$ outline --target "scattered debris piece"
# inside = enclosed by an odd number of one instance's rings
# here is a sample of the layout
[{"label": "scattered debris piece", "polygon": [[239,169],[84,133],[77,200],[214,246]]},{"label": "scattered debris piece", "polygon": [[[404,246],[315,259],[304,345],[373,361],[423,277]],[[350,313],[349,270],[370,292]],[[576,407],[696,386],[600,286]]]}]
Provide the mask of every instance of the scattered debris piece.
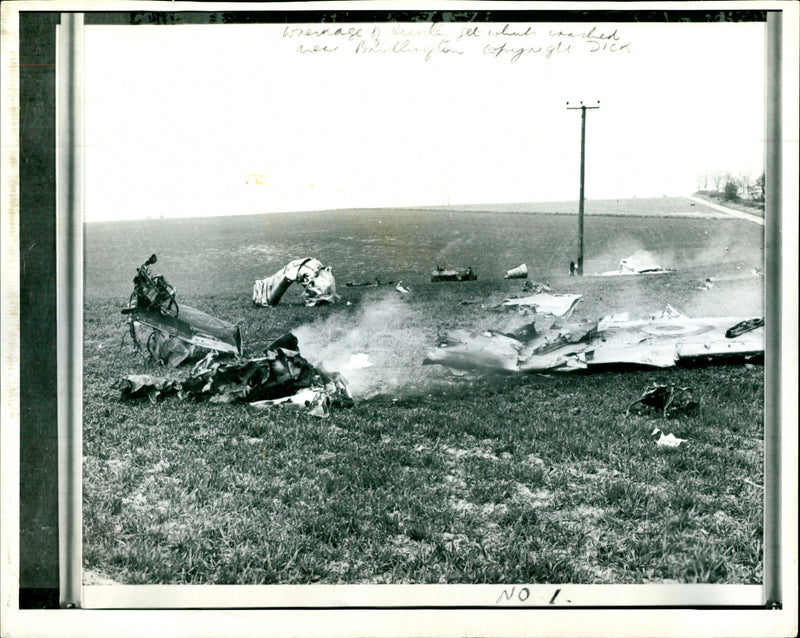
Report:
[{"label": "scattered debris piece", "polygon": [[402,281],[399,281],[396,286],[396,290],[404,294],[408,294],[412,291],[406,287],[402,286]]},{"label": "scattered debris piece", "polygon": [[668,447],[672,448],[680,446],[683,443],[687,442],[687,439],[676,438],[672,433],[665,435],[659,428],[655,428],[651,434],[653,436],[658,434],[660,435],[656,442],[657,446],[662,447]]},{"label": "scattered debris piece", "polygon": [[527,279],[523,284],[522,290],[526,292],[545,293],[553,292],[552,290],[547,284],[541,283],[535,283]]},{"label": "scattered debris piece", "polygon": [[525,263],[520,265],[507,271],[506,275],[503,277],[506,279],[514,279],[518,278],[523,279],[527,279],[528,275],[528,271],[527,267]]},{"label": "scattered debris piece", "polygon": [[255,404],[259,407],[287,402],[308,408],[309,413],[327,417],[329,405],[349,406],[353,404],[345,380],[338,373],[330,373],[313,366],[300,355],[295,336],[289,333],[269,345],[264,351],[265,356],[249,359],[211,352],[193,367],[190,373],[179,381],[144,375],[128,375],[117,382],[116,387],[122,391],[121,399],[128,400],[146,396],[152,401],[175,392],[184,400],[205,401],[216,403],[244,403]]},{"label": "scattered debris piece", "polygon": [[[368,281],[360,283],[352,281],[347,281],[344,286],[351,287],[378,287],[382,285],[381,280],[377,277],[372,281]],[[386,282],[386,285],[393,285],[396,283],[392,280]]]},{"label": "scattered debris piece", "polygon": [[708,278],[702,283],[703,284],[697,288],[700,290],[710,290],[714,285],[711,279],[712,278]]},{"label": "scattered debris piece", "polygon": [[663,268],[654,261],[653,257],[646,251],[640,250],[630,256],[619,261],[618,270],[599,273],[599,276],[638,275],[653,274],[664,274],[674,272],[674,270]]},{"label": "scattered debris piece", "polygon": [[665,418],[677,413],[691,414],[695,412],[700,405],[692,399],[692,388],[653,384],[653,386],[646,388],[640,398],[630,404],[625,412],[628,416],[634,406],[642,406],[655,409]]},{"label": "scattered debris piece", "polygon": [[322,304],[335,303],[340,298],[336,293],[335,281],[330,266],[324,266],[319,260],[312,258],[292,260],[283,268],[272,276],[255,282],[253,290],[253,304],[263,306],[276,306],[288,288],[292,283],[297,282],[303,287],[303,298],[306,306],[311,307]]},{"label": "scattered debris piece", "polygon": [[503,302],[502,306],[522,306],[529,307],[537,313],[550,314],[558,316],[568,316],[573,312],[582,295],[568,294],[554,294],[543,292],[524,297],[507,299]]},{"label": "scattered debris piece", "polygon": [[431,272],[431,282],[441,282],[456,281],[460,282],[465,281],[473,281],[477,280],[477,276],[473,271],[471,266],[466,268],[447,269],[444,265],[437,265],[436,269]]},{"label": "scattered debris piece", "polygon": [[142,324],[154,330],[147,341],[147,349],[152,359],[176,366],[200,352],[213,351],[239,355],[242,350],[242,341],[239,327],[191,307],[177,304],[174,288],[160,275],[153,274],[149,267],[158,260],[154,253],[143,265],[137,268],[137,274],[134,279],[134,290],[130,298],[128,307],[122,310],[122,314],[129,316],[129,330],[137,349],[142,350],[136,334],[136,324]]},{"label": "scattered debris piece", "polygon": [[179,388],[179,384],[173,380],[147,375],[129,375],[118,380],[114,387],[121,391],[121,398],[124,400],[132,400],[146,397],[153,403],[166,396],[177,393]]},{"label": "scattered debris piece", "polygon": [[756,329],[765,325],[765,321],[763,317],[743,321],[728,329],[725,333],[725,338],[735,338],[745,333]]}]

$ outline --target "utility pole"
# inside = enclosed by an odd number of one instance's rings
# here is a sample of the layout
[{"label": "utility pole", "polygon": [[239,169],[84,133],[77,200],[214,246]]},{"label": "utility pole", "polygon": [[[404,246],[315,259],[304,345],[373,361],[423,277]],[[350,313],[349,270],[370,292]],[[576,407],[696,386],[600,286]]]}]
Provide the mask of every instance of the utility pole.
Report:
[{"label": "utility pole", "polygon": [[583,276],[584,238],[584,186],[585,164],[585,143],[586,109],[600,109],[599,103],[601,102],[597,101],[597,106],[585,106],[581,100],[580,106],[574,107],[569,107],[569,102],[567,102],[567,110],[574,110],[580,109],[582,111],[581,118],[581,139],[580,184],[579,215],[579,250],[577,266],[577,274]]}]

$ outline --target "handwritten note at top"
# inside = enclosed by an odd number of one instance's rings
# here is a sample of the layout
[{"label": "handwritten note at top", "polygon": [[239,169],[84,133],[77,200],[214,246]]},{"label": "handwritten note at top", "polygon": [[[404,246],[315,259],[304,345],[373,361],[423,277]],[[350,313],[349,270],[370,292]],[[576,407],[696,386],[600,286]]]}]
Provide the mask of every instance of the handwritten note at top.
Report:
[{"label": "handwritten note at top", "polygon": [[412,56],[428,62],[435,57],[464,58],[475,56],[483,56],[512,64],[535,57],[550,59],[566,56],[590,55],[595,56],[614,56],[630,54],[632,47],[631,41],[625,38],[618,27],[578,26],[572,25],[562,28],[522,24],[428,23],[384,23],[361,25],[286,25],[281,36],[293,45],[297,54],[310,55],[351,54],[357,56]]}]

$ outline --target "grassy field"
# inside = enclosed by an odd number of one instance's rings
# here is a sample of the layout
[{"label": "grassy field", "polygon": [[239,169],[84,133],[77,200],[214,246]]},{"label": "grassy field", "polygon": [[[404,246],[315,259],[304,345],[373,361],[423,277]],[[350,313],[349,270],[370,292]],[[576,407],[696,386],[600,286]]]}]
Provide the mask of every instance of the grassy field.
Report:
[{"label": "grassy field", "polygon": [[[596,217],[587,272],[611,268],[632,249],[649,250],[683,267],[671,275],[613,278],[564,276],[575,221],[565,216],[374,211],[185,221],[159,220],[87,227],[84,378],[84,567],[123,583],[631,583],[676,582],[755,583],[761,582],[763,470],[763,368],[747,364],[663,370],[608,371],[594,375],[456,376],[420,362],[442,328],[497,326],[508,317],[488,307],[522,290],[522,282],[501,279],[505,270],[526,260],[535,281],[545,281],[558,291],[584,294],[575,315],[589,319],[624,310],[643,315],[669,304],[691,315],[761,314],[761,280],[748,274],[760,261],[760,228],[737,220]],[[353,408],[336,410],[325,420],[283,409],[264,412],[238,405],[191,404],[172,397],[160,403],[121,403],[111,383],[123,373],[164,371],[141,361],[121,339],[126,327],[119,311],[128,296],[134,268],[153,251],[183,302],[242,325],[248,355],[287,331],[296,333],[303,356],[336,371],[355,353],[367,353],[374,367],[345,374],[358,401]],[[333,265],[343,303],[318,309],[303,307],[295,290],[276,308],[254,308],[248,299],[252,282],[300,256],[315,256]],[[626,407],[652,382],[692,386],[699,413],[665,420],[653,415],[625,416]],[[453,265],[473,265],[480,280],[461,284],[430,284],[428,271],[449,247]],[[408,283],[413,293],[403,296],[392,287],[346,288],[342,283],[377,277]],[[650,434],[655,425],[689,441],[677,449],[659,449]],[[715,275],[719,280],[710,290],[699,290],[700,281]]]}]

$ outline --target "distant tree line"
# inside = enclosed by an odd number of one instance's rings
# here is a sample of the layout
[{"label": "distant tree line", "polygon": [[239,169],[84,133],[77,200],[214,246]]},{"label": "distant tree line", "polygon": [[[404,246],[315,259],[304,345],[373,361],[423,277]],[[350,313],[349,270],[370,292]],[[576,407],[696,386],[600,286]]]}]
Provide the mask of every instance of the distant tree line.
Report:
[{"label": "distant tree line", "polygon": [[765,175],[763,171],[757,178],[749,171],[740,171],[736,173],[729,171],[701,171],[697,177],[698,190],[707,194],[718,197],[724,201],[745,201],[759,203],[763,203],[765,194]]}]

